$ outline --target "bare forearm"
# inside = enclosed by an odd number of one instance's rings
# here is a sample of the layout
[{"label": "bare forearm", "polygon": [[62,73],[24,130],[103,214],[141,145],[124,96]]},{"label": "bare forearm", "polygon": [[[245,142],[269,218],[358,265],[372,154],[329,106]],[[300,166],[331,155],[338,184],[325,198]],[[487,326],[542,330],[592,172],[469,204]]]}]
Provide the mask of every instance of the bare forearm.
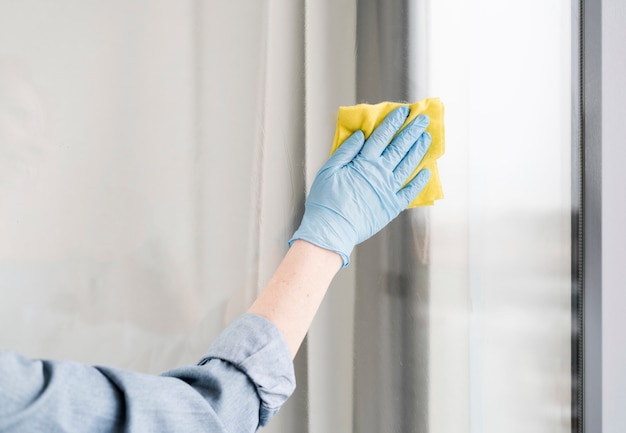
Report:
[{"label": "bare forearm", "polygon": [[249,311],[264,317],[274,323],[283,334],[294,358],[305,336],[333,278],[343,264],[340,255],[302,240],[294,242],[272,277]]}]

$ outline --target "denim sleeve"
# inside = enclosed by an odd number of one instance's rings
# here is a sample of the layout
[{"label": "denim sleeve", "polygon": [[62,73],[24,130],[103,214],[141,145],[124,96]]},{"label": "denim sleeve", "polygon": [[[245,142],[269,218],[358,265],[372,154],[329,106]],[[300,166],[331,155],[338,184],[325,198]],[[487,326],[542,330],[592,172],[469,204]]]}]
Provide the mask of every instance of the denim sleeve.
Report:
[{"label": "denim sleeve", "polygon": [[131,433],[200,432],[254,432],[274,415],[295,388],[295,379],[289,350],[280,332],[269,322],[259,316],[247,314],[241,316],[222,332],[198,365],[181,367],[158,376],[144,374],[106,367],[93,367],[66,361],[29,360],[13,352],[0,351],[0,431],[4,433],[57,432]]}]

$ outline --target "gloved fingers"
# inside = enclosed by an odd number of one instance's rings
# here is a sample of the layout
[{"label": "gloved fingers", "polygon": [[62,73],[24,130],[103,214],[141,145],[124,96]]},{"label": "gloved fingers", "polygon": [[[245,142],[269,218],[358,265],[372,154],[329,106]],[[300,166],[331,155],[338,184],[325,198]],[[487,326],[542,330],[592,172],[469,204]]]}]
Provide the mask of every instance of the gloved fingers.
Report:
[{"label": "gloved fingers", "polygon": [[378,158],[383,152],[396,133],[402,126],[406,120],[410,111],[408,107],[402,106],[395,109],[390,113],[386,117],[382,122],[372,133],[365,143],[361,153],[367,158],[371,159]]},{"label": "gloved fingers", "polygon": [[397,197],[400,202],[401,208],[402,209],[406,208],[419,194],[424,188],[428,182],[431,174],[429,169],[425,168],[418,172],[416,176],[403,188],[397,193]]},{"label": "gloved fingers", "polygon": [[419,137],[403,158],[394,169],[393,173],[397,188],[403,185],[422,160],[430,145],[431,141],[431,137],[428,132],[424,132]]},{"label": "gloved fingers", "polygon": [[389,166],[395,168],[406,155],[418,139],[423,133],[428,125],[430,120],[427,116],[422,114],[418,116],[409,123],[393,140],[384,150],[382,156],[385,159]]},{"label": "gloved fingers", "polygon": [[341,145],[333,154],[326,163],[322,169],[332,166],[336,166],[343,167],[353,160],[363,147],[364,141],[364,135],[361,130],[357,130],[341,144]]}]

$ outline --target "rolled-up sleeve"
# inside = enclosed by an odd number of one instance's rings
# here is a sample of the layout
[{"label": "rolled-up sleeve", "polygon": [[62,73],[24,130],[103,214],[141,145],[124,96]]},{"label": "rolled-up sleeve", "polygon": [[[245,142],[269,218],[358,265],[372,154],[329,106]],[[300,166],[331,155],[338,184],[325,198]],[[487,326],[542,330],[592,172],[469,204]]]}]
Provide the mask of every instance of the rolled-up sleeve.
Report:
[{"label": "rolled-up sleeve", "polygon": [[[205,368],[211,369],[215,368],[233,370],[248,377],[248,385],[252,385],[254,394],[259,398],[257,420],[261,426],[266,424],[295,389],[295,378],[290,351],[281,333],[272,323],[257,315],[247,314],[238,318],[218,336],[198,366],[181,368],[165,373],[165,376],[176,377],[189,383],[196,383],[196,373]],[[223,407],[222,418],[241,418],[241,403],[242,394],[250,394],[251,389],[247,386],[238,390],[233,387],[228,396],[223,395],[220,402]],[[221,372],[218,376],[225,375]]]},{"label": "rolled-up sleeve", "polygon": [[260,316],[246,314],[237,319],[219,335],[199,364],[177,368],[159,376],[149,375],[106,367],[92,367],[77,363],[63,361],[29,360],[13,352],[0,352],[0,431],[25,433],[41,431],[115,433],[155,432],[254,432],[274,415],[295,389],[295,379],[289,350],[281,334],[275,326]]}]

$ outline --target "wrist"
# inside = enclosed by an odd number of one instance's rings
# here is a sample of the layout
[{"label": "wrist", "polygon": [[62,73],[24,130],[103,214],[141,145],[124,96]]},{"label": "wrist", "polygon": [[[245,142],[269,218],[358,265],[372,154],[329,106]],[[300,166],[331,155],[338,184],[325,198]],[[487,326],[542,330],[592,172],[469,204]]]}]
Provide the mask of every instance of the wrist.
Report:
[{"label": "wrist", "polygon": [[304,239],[296,239],[291,242],[290,251],[294,254],[301,256],[308,262],[316,265],[316,267],[324,269],[328,273],[334,275],[343,265],[344,261],[342,254],[331,249],[317,245]]}]

